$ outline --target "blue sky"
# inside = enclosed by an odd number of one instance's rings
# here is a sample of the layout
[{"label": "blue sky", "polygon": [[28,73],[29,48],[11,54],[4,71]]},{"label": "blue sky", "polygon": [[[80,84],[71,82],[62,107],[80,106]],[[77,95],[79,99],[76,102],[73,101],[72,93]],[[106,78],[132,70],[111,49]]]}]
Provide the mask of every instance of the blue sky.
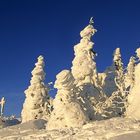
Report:
[{"label": "blue sky", "polygon": [[[73,58],[74,57],[73,46],[79,42],[80,38],[79,33],[88,23],[89,18],[93,15],[95,24],[93,25],[98,31],[93,38],[95,44],[94,49],[98,54],[97,63],[98,70],[101,72],[112,63],[112,56],[113,50],[117,47],[121,48],[124,63],[127,64],[130,56],[134,54],[135,50],[138,46],[138,42],[140,42],[140,4],[139,0],[72,0],[68,1],[64,0],[11,0],[1,0],[0,3],[0,70],[0,97],[5,96],[7,101],[5,108],[5,115],[17,114],[19,117],[24,99],[24,90],[28,87],[31,76],[30,72],[34,67],[37,58],[40,54],[44,56],[46,65],[45,70],[47,74],[46,78],[46,82],[55,81],[55,75],[64,69],[70,69]],[[55,91],[50,94],[54,95]]]}]

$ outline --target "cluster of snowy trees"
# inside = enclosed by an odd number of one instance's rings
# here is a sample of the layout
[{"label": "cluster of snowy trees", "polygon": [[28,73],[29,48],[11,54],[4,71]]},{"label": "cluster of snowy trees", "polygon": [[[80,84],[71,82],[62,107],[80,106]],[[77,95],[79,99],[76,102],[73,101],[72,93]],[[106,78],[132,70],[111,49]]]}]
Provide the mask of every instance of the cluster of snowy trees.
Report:
[{"label": "cluster of snowy trees", "polygon": [[125,68],[122,61],[121,56],[120,48],[118,48],[114,51],[113,60],[113,64],[104,71],[106,72],[100,73],[97,71],[95,59],[96,55],[95,51],[93,49],[94,44],[91,40],[91,38],[97,31],[93,26],[93,21],[91,18],[89,25],[84,28],[80,33],[81,38],[80,43],[74,46],[75,57],[73,60],[71,70],[64,70],[56,76],[56,80],[54,86],[57,90],[57,93],[55,99],[52,99],[49,95],[49,86],[44,84],[45,76],[44,67],[45,65],[43,56],[39,56],[38,60],[32,73],[32,78],[29,84],[31,84],[25,92],[26,97],[21,115],[22,119],[22,122],[26,122],[30,120],[39,119],[44,119],[48,121],[47,125],[47,129],[54,129],[68,127],[80,127],[86,123],[90,121],[112,118],[113,117],[129,117],[140,120],[140,112],[139,108],[140,98],[139,94],[140,90],[140,47],[136,51],[136,56],[131,57],[128,66]]}]

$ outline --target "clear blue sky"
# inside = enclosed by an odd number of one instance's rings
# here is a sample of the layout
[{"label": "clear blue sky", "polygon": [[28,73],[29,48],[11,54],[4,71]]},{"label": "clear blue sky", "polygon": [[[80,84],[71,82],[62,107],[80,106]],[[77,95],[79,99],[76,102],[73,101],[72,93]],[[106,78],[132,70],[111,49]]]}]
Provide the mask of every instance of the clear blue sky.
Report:
[{"label": "clear blue sky", "polygon": [[121,47],[124,63],[127,64],[129,57],[134,54],[135,49],[138,47],[138,42],[140,42],[140,0],[68,0],[6,0],[1,0],[0,3],[0,98],[5,95],[7,102],[6,101],[5,113],[8,115],[14,114],[19,115],[21,110],[24,99],[24,90],[28,87],[31,76],[30,72],[34,67],[37,58],[41,53],[45,58],[46,65],[45,70],[47,74],[46,78],[46,82],[55,81],[55,75],[64,69],[70,69],[73,58],[74,57],[73,46],[79,42],[80,38],[79,33],[88,23],[89,18],[93,15],[95,23],[94,26],[98,31],[93,38],[95,43],[94,50],[98,53],[97,62],[98,70],[102,71],[112,63],[112,56],[113,50],[117,47]]}]

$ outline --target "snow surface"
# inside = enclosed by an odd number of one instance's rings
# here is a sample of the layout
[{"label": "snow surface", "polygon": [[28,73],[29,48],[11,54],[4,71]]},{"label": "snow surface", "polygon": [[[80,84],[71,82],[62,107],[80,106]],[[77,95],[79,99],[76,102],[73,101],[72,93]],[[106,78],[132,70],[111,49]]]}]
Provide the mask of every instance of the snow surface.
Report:
[{"label": "snow surface", "polygon": [[87,124],[80,128],[75,128],[63,129],[53,130],[49,131],[45,129],[43,129],[46,122],[42,120],[38,120],[32,121],[17,125],[1,129],[0,130],[0,139],[3,140],[133,140],[139,140],[140,136],[140,122],[129,119],[123,118],[119,117],[121,118],[114,118],[107,120],[97,121],[91,122]]}]

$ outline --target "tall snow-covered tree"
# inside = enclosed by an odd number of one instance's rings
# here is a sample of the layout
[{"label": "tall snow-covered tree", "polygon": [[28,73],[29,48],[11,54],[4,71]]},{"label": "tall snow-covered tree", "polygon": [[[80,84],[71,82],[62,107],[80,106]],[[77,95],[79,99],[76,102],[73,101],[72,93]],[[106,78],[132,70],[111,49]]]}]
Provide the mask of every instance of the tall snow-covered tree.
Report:
[{"label": "tall snow-covered tree", "polygon": [[[107,78],[105,82],[106,86],[106,88],[111,88],[109,87],[113,88],[109,90],[105,90],[110,92],[110,90],[112,91],[111,95],[104,100],[99,100],[99,101],[94,107],[95,113],[95,117],[98,119],[105,119],[123,115],[126,109],[127,100],[127,96],[125,86],[125,79],[123,65],[121,57],[120,48],[117,48],[114,53],[113,64],[113,66],[109,67],[106,72],[108,80]],[[111,85],[108,85],[109,84]]]},{"label": "tall snow-covered tree", "polygon": [[51,112],[51,108],[52,100],[48,94],[49,90],[49,88],[44,84],[45,76],[46,75],[44,71],[44,67],[45,65],[43,56],[39,56],[38,58],[38,62],[35,65],[35,67],[32,72],[32,77],[30,83],[30,85],[26,91],[25,89],[25,93],[26,97],[25,102],[24,102],[22,111],[21,116],[22,118],[22,122],[26,122],[30,120],[38,119],[42,118],[47,119],[49,118]]},{"label": "tall snow-covered tree", "polygon": [[[83,102],[88,102],[84,104],[89,104],[89,101],[92,107],[96,105],[101,98],[105,98],[105,96],[103,92],[102,91],[102,86],[101,86],[103,82],[104,76],[103,74],[98,74],[97,71],[95,59],[96,53],[93,49],[93,46],[94,44],[91,39],[92,37],[97,31],[93,26],[94,21],[93,23],[92,17],[89,24],[89,25],[84,28],[80,33],[81,38],[82,38],[78,44],[74,46],[75,57],[72,63],[73,64],[71,70],[74,77],[76,81],[76,84],[79,89],[79,93],[78,97],[82,96]],[[94,116],[92,110],[91,113],[87,114],[89,115],[89,119],[94,119]]]},{"label": "tall snow-covered tree", "polygon": [[113,92],[117,91],[118,89],[122,91],[123,91],[125,86],[123,85],[125,85],[124,82],[124,72],[123,65],[121,57],[120,48],[118,48],[114,51],[113,58],[113,63],[109,68],[108,66],[104,73],[106,74],[105,83],[103,87],[104,92],[109,96],[111,96]]},{"label": "tall snow-covered tree", "polygon": [[134,76],[135,68],[135,58],[133,57],[131,57],[128,64],[127,69],[127,71],[125,77],[125,84],[126,88],[133,88],[135,80],[135,74]]},{"label": "tall snow-covered tree", "polygon": [[96,62],[94,61],[96,54],[93,50],[93,46],[94,44],[91,40],[91,38],[95,33],[98,30],[94,29],[94,28],[92,24],[90,23],[88,26],[83,29],[80,33],[81,38],[80,43],[74,46],[75,57],[72,63],[73,65],[71,69],[72,69],[72,73],[77,82],[78,85],[81,85],[89,83],[94,83],[95,85],[97,84],[96,79],[97,77]]},{"label": "tall snow-covered tree", "polygon": [[125,78],[123,65],[122,61],[121,56],[120,48],[116,48],[115,52],[114,53],[114,59],[113,59],[116,75],[114,81],[115,79],[115,83],[117,87],[117,90],[113,93],[112,94],[110,98],[112,102],[113,111],[115,111],[112,113],[116,113],[113,115],[118,116],[120,116],[124,114],[126,107],[127,98],[127,94],[125,86]]},{"label": "tall snow-covered tree", "polygon": [[117,87],[120,92],[121,95],[122,93],[122,96],[125,96],[125,81],[124,70],[122,61],[121,57],[120,48],[116,48],[115,52],[114,53],[114,59],[113,60],[116,73],[115,82]]},{"label": "tall snow-covered tree", "polygon": [[49,120],[47,125],[47,129],[51,130],[52,129],[67,128],[76,127],[80,127],[88,121],[88,118],[79,101],[77,100],[75,91],[75,87],[74,82],[75,80],[72,75],[70,71],[68,70],[63,70],[63,71],[59,73],[56,77],[57,79],[55,83],[54,87],[58,89],[57,94],[53,102],[53,105],[54,109],[51,114],[51,116]]},{"label": "tall snow-covered tree", "polygon": [[[139,97],[140,91],[140,63],[137,62],[136,66],[135,64],[134,78],[135,76],[134,80],[133,87],[128,95],[127,101],[128,99],[128,104],[126,110],[126,114],[125,112],[126,117],[135,119],[136,120],[140,120],[140,111],[139,107],[140,103],[140,95]],[[136,51],[138,59],[140,58],[140,49],[137,49]]]}]

